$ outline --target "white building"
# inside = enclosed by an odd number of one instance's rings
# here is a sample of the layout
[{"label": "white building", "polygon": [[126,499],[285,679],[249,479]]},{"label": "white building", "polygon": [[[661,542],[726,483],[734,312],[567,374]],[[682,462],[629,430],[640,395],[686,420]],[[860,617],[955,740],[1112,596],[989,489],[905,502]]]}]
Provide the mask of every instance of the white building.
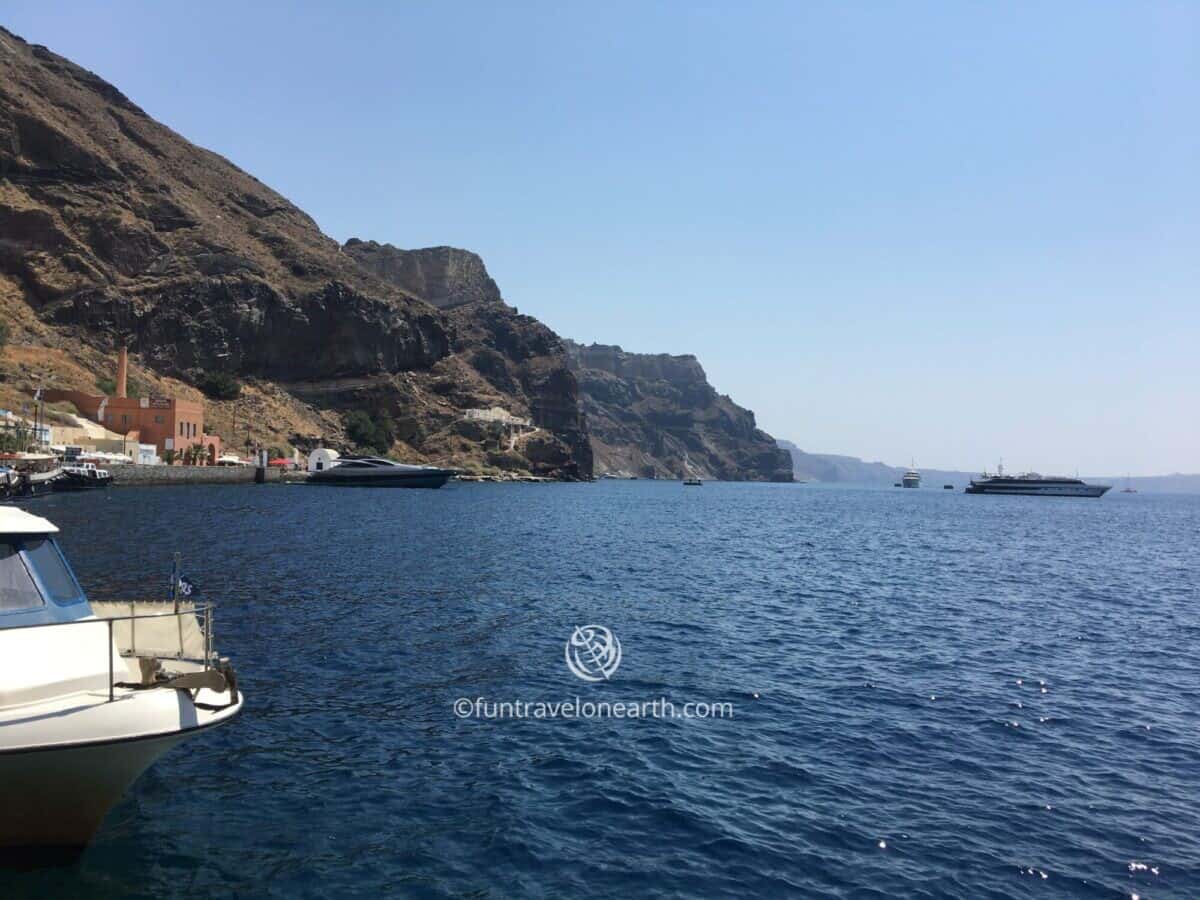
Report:
[{"label": "white building", "polygon": [[331,468],[340,455],[338,451],[328,448],[321,447],[314,450],[309,454],[308,465],[308,471],[312,472],[321,471]]},{"label": "white building", "polygon": [[464,411],[463,418],[469,421],[477,421],[494,422],[513,427],[532,427],[531,420],[514,416],[502,407],[493,407],[489,409],[469,409]]}]

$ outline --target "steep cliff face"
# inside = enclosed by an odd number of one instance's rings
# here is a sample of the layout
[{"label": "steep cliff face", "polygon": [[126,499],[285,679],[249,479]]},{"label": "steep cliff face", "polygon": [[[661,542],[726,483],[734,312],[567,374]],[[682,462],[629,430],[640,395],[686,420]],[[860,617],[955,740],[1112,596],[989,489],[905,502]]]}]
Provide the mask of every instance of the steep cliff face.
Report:
[{"label": "steep cliff face", "polygon": [[[534,442],[524,437],[512,447],[529,458],[532,472],[549,465],[563,473],[584,478],[592,474],[592,453],[584,417],[581,412],[576,380],[569,368],[563,342],[551,329],[507,305],[478,254],[450,247],[403,250],[388,244],[352,239],[344,245],[345,252],[367,270],[395,286],[442,309],[454,328],[453,349],[478,381],[479,405],[500,405],[517,417],[528,418],[545,433]],[[489,391],[495,394],[495,403],[484,401]]]},{"label": "steep cliff face", "polygon": [[449,309],[473,303],[496,303],[501,301],[501,291],[488,273],[482,259],[470,251],[445,246],[412,250],[402,250],[391,245],[351,238],[344,246],[344,251],[374,274],[388,282],[440,309]]},{"label": "steep cliff face", "polygon": [[567,343],[569,362],[578,380],[591,435],[597,473],[677,478],[689,475],[726,480],[792,481],[790,456],[771,437],[757,428],[753,413],[736,405],[731,399],[714,391],[696,357],[629,353],[616,346]]},{"label": "steep cliff face", "polygon": [[150,364],[181,376],[193,369],[230,369],[250,375],[316,377],[427,368],[448,354],[451,337],[444,319],[416,299],[365,275],[300,209],[222,158],[194,146],[150,118],[112,86],[61,57],[0,30],[0,272],[18,283],[28,304],[48,323],[69,327],[88,340],[130,339]]},{"label": "steep cliff face", "polygon": [[[396,422],[396,452],[408,458],[574,478],[591,472],[586,439],[527,440],[531,455],[461,431],[462,411],[483,405],[540,411],[537,418],[565,434],[580,415],[572,390],[538,349],[538,323],[505,308],[477,256],[441,247],[402,258],[398,270],[375,272],[322,233],[309,216],[235,165],[192,144],[148,116],[111,85],[67,60],[0,29],[0,308],[13,327],[13,345],[62,349],[89,365],[128,341],[138,367],[194,384],[204,374],[226,371],[263,388],[283,412],[248,425],[250,438],[272,443],[294,439],[342,440],[339,411],[361,409]],[[505,348],[487,346],[492,334],[509,341]],[[477,322],[465,309],[485,310]]]}]

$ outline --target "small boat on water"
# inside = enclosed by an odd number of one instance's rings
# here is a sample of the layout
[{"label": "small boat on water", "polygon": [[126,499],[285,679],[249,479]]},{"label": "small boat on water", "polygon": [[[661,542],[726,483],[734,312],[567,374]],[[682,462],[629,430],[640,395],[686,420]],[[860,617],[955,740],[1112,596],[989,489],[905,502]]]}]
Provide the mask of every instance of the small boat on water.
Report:
[{"label": "small boat on water", "polygon": [[904,488],[919,488],[921,479],[920,473],[913,466],[902,475],[901,484]]},{"label": "small boat on water", "polygon": [[683,486],[701,486],[704,482],[700,479],[695,477],[691,477],[683,479]]},{"label": "small boat on water", "polygon": [[1137,489],[1133,488],[1132,485],[1131,479],[1127,474],[1126,482],[1126,486],[1121,489],[1121,493],[1138,493]]},{"label": "small boat on water", "polygon": [[85,462],[72,465],[66,465],[61,468],[62,477],[53,482],[53,491],[71,491],[88,490],[108,487],[112,481],[111,473],[104,469],[97,468],[94,463]]},{"label": "small boat on water", "polygon": [[[57,526],[16,507],[0,508],[0,779],[4,799],[0,806],[0,848],[79,848],[87,844],[107,813],[134,780],[162,754],[186,738],[230,720],[242,707],[234,669],[213,650],[212,607],[182,598],[177,586],[170,599],[90,603],[56,543]],[[175,585],[183,585],[176,568]]]},{"label": "small boat on water", "polygon": [[8,500],[15,496],[20,488],[21,480],[20,474],[15,470],[6,466],[0,466],[0,500]]},{"label": "small boat on water", "polygon": [[439,488],[456,475],[458,471],[434,466],[402,464],[385,458],[347,455],[342,457],[337,451],[321,448],[310,455],[308,483],[325,485],[424,488]]},{"label": "small boat on water", "polygon": [[6,499],[20,500],[38,497],[50,493],[62,476],[62,469],[56,456],[42,453],[9,453],[0,458],[0,465],[7,469],[4,488]]},{"label": "small boat on water", "polygon": [[23,496],[30,497],[42,496],[55,490],[55,486],[63,478],[63,470],[57,467],[36,471],[29,471],[24,473],[25,491]]}]

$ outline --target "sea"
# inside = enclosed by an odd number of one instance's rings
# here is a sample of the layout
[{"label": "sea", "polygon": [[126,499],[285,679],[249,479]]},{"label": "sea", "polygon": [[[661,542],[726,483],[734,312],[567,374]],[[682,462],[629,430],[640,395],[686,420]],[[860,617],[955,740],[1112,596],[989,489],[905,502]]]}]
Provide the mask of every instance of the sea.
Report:
[{"label": "sea", "polygon": [[960,490],[602,480],[593,484],[452,484],[441,490],[352,489],[298,485],[149,487],[47,497],[29,508],[55,521],[68,556],[92,599],[164,597],[176,551],[197,598],[216,602],[216,646],[236,664],[246,702],[237,720],[172,749],[135,784],[79,859],[53,866],[11,864],[0,872],[0,896],[545,897],[1200,898],[1200,496],[1111,492],[1102,499],[966,496]]}]

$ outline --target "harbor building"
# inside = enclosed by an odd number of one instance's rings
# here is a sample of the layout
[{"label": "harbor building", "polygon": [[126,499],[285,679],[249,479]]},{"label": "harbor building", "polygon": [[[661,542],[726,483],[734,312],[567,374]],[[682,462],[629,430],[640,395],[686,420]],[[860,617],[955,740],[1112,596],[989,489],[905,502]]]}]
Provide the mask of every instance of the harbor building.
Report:
[{"label": "harbor building", "polygon": [[47,403],[67,401],[73,404],[81,415],[122,436],[132,443],[154,445],[159,457],[171,450],[178,460],[189,447],[199,445],[205,449],[205,464],[213,464],[221,454],[221,438],[204,432],[204,403],[179,398],[154,396],[135,398],[127,396],[128,356],[127,351],[123,346],[119,353],[114,392],[112,396],[91,394],[69,390],[45,390],[43,396]]}]

